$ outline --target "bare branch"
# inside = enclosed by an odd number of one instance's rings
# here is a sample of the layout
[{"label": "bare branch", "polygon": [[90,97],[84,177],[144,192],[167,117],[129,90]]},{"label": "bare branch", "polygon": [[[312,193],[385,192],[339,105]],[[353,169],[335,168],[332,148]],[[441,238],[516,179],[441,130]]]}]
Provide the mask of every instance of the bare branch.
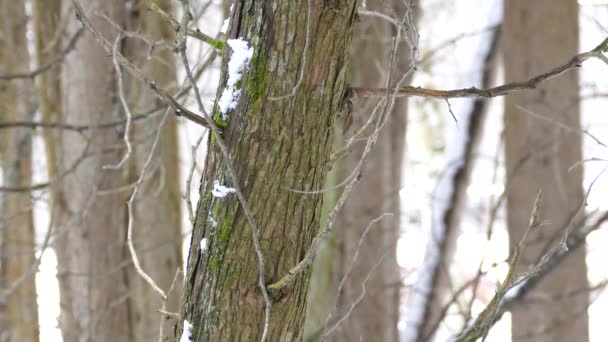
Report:
[{"label": "bare branch", "polygon": [[[171,96],[165,91],[157,86],[155,82],[149,78],[139,67],[130,61],[117,51],[116,56],[118,63],[126,69],[134,77],[148,86],[159,99],[173,110],[177,116],[181,116],[208,129],[209,125],[205,119],[199,115],[194,113],[181,105]],[[97,30],[92,24],[86,15],[79,1],[77,0],[72,0],[77,18],[83,25],[94,37],[107,53],[111,54],[113,50],[113,44],[104,37],[102,33]]]},{"label": "bare branch", "polygon": [[504,280],[497,290],[495,295],[487,306],[478,316],[472,325],[459,336],[455,341],[474,341],[481,337],[485,337],[494,319],[502,301],[508,291],[517,285],[517,281],[515,278],[515,269],[521,255],[526,246],[529,234],[541,225],[539,212],[541,196],[540,190],[536,197],[528,226],[524,233],[515,250],[512,258],[509,264],[509,269]]},{"label": "bare branch", "polygon": [[82,153],[74,162],[71,166],[53,179],[46,182],[36,184],[21,186],[10,187],[0,186],[0,192],[29,192],[37,190],[41,190],[48,187],[52,186],[61,181],[69,174],[75,171],[82,162],[89,156],[88,151],[90,144],[90,140],[89,140]]},{"label": "bare branch", "polygon": [[[220,52],[223,48],[224,44],[223,40],[216,39],[202,32],[198,29],[194,30],[186,27],[186,34],[210,45]],[[176,31],[181,32],[184,25],[180,25],[180,23],[170,15],[163,10],[152,0],[147,1],[149,9],[171,25]]]},{"label": "bare branch", "polygon": [[[571,69],[581,67],[583,62],[594,57],[608,63],[608,59],[603,53],[608,51],[608,38],[607,38],[593,49],[589,51],[574,56],[569,61],[550,70],[525,81],[513,82],[491,88],[479,89],[475,87],[450,90],[431,89],[411,86],[404,86],[391,90],[396,96],[407,97],[420,97],[446,99],[455,98],[474,98],[478,97],[491,98],[500,96],[504,96],[512,92],[534,89],[543,82],[558,76]],[[351,89],[353,96],[364,97],[379,97],[386,96],[386,89],[378,88],[370,88],[356,87]]]},{"label": "bare branch", "polygon": [[130,137],[132,118],[132,112],[127,102],[124,87],[124,80],[122,70],[117,60],[117,55],[119,48],[119,44],[123,37],[121,33],[119,33],[116,38],[113,46],[112,57],[113,64],[116,72],[118,95],[126,116],[126,124],[124,134],[124,140],[127,150],[122,159],[115,165],[106,165],[102,168],[109,169],[120,169],[130,157],[132,153],[132,147]]},{"label": "bare branch", "polygon": [[0,80],[27,79],[34,78],[39,75],[47,71],[57,64],[62,63],[67,55],[74,49],[78,40],[81,36],[84,30],[83,28],[80,28],[71,38],[65,48],[61,52],[60,54],[43,65],[31,71],[19,73],[0,75]]}]

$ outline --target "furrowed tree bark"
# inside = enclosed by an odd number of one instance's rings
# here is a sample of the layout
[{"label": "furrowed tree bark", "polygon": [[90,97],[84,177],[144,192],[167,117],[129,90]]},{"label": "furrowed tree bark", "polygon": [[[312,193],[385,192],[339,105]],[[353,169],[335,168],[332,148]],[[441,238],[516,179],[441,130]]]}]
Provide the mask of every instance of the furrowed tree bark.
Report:
[{"label": "furrowed tree bark", "polygon": [[[191,245],[181,315],[193,325],[192,341],[223,340],[255,341],[262,339],[264,324],[264,303],[258,283],[258,260],[252,244],[252,231],[234,194],[223,198],[211,196],[214,180],[226,186],[237,186],[242,190],[260,230],[260,241],[265,260],[266,284],[276,281],[301,260],[318,229],[322,200],[322,194],[301,194],[288,190],[318,190],[323,187],[332,145],[335,118],[342,106],[346,89],[345,76],[349,58],[348,53],[355,19],[356,1],[255,1],[247,0],[235,2],[229,38],[244,38],[255,49],[249,68],[242,77],[240,102],[226,124],[225,139],[240,184],[232,184],[226,173],[226,161],[218,149],[216,137],[211,135]],[[274,298],[268,333],[268,341],[300,341],[302,336],[309,272],[300,275],[292,286]],[[199,247],[202,238],[207,238],[207,247],[202,253]],[[216,105],[214,116],[222,123]],[[222,93],[226,73],[217,94]],[[211,217],[217,222],[217,228],[212,228]],[[281,97],[273,100],[268,97]]]},{"label": "furrowed tree bark", "polygon": [[[0,198],[1,213],[0,224],[1,241],[0,262],[2,290],[14,287],[2,300],[5,305],[0,313],[6,322],[0,335],[1,341],[20,342],[36,342],[39,337],[37,300],[34,276],[26,276],[34,263],[35,257],[35,243],[31,195],[27,192],[2,194]],[[26,71],[30,69],[26,38],[28,18],[25,12],[25,1],[3,1],[0,5],[2,32],[0,36],[3,41],[1,73],[9,73],[17,70]],[[32,142],[31,131],[24,129],[14,129],[3,133],[0,139],[0,164],[2,168],[2,182],[4,186],[23,186],[31,183],[32,169],[31,148]],[[33,81],[28,79],[13,81],[0,85],[2,94],[0,106],[0,121],[30,120],[33,115],[32,96]]]},{"label": "furrowed tree bark", "polygon": [[[578,86],[578,74],[576,69],[550,81],[532,91],[509,94],[505,100],[506,160],[507,184],[507,220],[511,243],[519,241],[526,228],[530,213],[537,191],[542,189],[541,219],[548,221],[530,237],[530,242],[564,233],[557,228],[563,226],[583,201],[582,170],[580,166],[569,168],[582,159]],[[534,1],[514,0],[505,3],[504,34],[505,77],[507,82],[540,72],[547,66],[567,60],[578,51],[578,9],[576,0],[551,1],[547,0]],[[588,292],[583,290],[575,296],[568,296],[566,300],[557,300],[556,296],[587,288],[585,250],[584,246],[572,254],[554,273],[547,275],[533,292],[527,296],[529,300],[512,309],[512,327],[513,341],[528,341],[531,337],[536,341],[588,341],[587,314]],[[518,271],[526,271],[529,264],[536,262],[543,251],[544,243],[528,245]],[[550,121],[537,118],[525,111],[550,118]]]},{"label": "furrowed tree bark", "polygon": [[[152,160],[148,167],[145,179],[140,185],[139,194],[134,204],[134,244],[142,267],[164,291],[168,291],[178,270],[182,267],[181,212],[180,204],[181,200],[177,126],[177,120],[172,116],[167,118],[166,124],[160,127],[162,115],[133,124],[133,136],[144,140],[140,143],[135,144],[130,167],[129,183],[135,182],[139,176],[151,150],[156,130],[162,129],[159,143]],[[135,341],[149,341],[158,339],[160,316],[158,310],[162,305],[162,299],[134,269],[129,271],[128,280],[131,291],[130,310],[130,321],[133,322]],[[151,54],[152,58],[148,59],[149,46],[140,40],[126,38],[125,43],[125,55],[131,60],[137,62],[147,74],[162,88],[174,94],[177,88],[175,57],[173,51],[157,48]],[[134,32],[143,32],[146,37],[154,41],[166,40],[171,41],[175,40],[174,31],[169,24],[147,9],[147,1],[141,1],[129,12],[128,30]],[[129,102],[133,112],[146,111],[157,98],[140,82],[125,75]],[[178,312],[183,276],[176,280],[176,286],[170,295],[166,309],[171,312]],[[165,324],[163,340],[170,340],[175,322],[168,319]],[[154,2],[167,13],[172,13],[172,1],[168,0]],[[129,259],[128,250],[125,255]]]},{"label": "furrowed tree bark", "polygon": [[[309,303],[308,319],[319,322],[313,327],[309,327],[310,340],[319,340],[327,321],[327,339],[333,341],[354,341],[359,340],[398,341],[399,302],[401,285],[398,266],[396,260],[396,242],[399,237],[400,217],[399,190],[401,186],[401,167],[404,153],[407,115],[407,99],[398,99],[368,159],[361,181],[338,216],[333,239],[326,249],[332,249],[316,261],[314,278],[324,274],[332,279],[323,286],[326,293],[319,293],[317,301]],[[394,26],[382,19],[367,16],[360,18],[353,43],[353,85],[385,86],[387,75],[392,72],[393,82],[397,82],[410,67],[410,49],[402,35],[398,47],[397,65],[391,70],[387,70],[392,51],[391,38],[397,37]],[[353,99],[353,112],[345,127],[351,135],[366,123],[379,99]],[[347,155],[333,165],[337,170],[334,185],[340,182],[351,173],[358,163],[364,149],[364,143],[354,145]],[[370,10],[389,13],[401,21],[406,13],[402,1],[392,1],[387,4],[373,3],[368,4]],[[348,314],[348,317],[330,333],[331,326]],[[386,213],[392,213],[369,227],[370,222]],[[339,150],[348,134],[344,134],[336,144]],[[320,292],[320,284],[311,284],[311,291]],[[368,136],[374,128],[370,127],[362,136]],[[344,285],[338,294],[339,285],[344,277]],[[364,299],[358,300],[364,291],[362,285],[365,281]],[[349,309],[354,305],[354,310],[349,314]],[[319,310],[316,318],[314,310]],[[331,310],[331,318],[326,320]]]},{"label": "furrowed tree bark", "polygon": [[[134,341],[129,320],[127,302],[128,293],[125,271],[122,266],[125,236],[126,195],[124,191],[108,192],[102,195],[97,192],[104,190],[111,190],[123,185],[127,169],[109,169],[104,166],[117,164],[124,154],[123,130],[115,129],[93,130],[84,136],[66,131],[59,135],[57,141],[58,173],[70,168],[85,149],[90,156],[62,181],[57,194],[58,226],[64,233],[57,239],[58,275],[61,296],[60,301],[61,310],[60,323],[64,342],[79,341]],[[124,118],[118,99],[112,58],[101,48],[88,32],[82,36],[75,49],[67,56],[62,73],[62,90],[63,120],[71,123],[92,125]],[[81,3],[98,28],[112,42],[116,33],[112,25],[103,16],[124,28],[125,18],[124,0],[88,0]],[[81,23],[71,17],[67,26],[68,38],[81,27]]]}]

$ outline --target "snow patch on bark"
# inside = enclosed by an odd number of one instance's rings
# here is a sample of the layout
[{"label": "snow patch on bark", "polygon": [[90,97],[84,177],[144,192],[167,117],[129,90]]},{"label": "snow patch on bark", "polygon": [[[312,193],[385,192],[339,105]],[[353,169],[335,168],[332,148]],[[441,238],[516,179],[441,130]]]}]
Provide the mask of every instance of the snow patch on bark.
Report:
[{"label": "snow patch on bark", "polygon": [[206,251],[208,246],[208,242],[207,238],[202,238],[200,242],[200,251],[202,254]]},{"label": "snow patch on bark", "polygon": [[184,320],[183,325],[183,330],[182,335],[180,339],[180,342],[190,342],[192,337],[192,331],[193,327],[191,323],[190,323],[186,320]]},{"label": "snow patch on bark", "polygon": [[240,38],[236,39],[228,39],[227,43],[233,51],[228,66],[228,80],[225,88],[218,102],[218,105],[222,116],[222,120],[228,120],[228,112],[235,109],[241,93],[241,88],[237,86],[242,77],[243,72],[248,66],[250,60],[253,55],[253,48],[249,46],[248,42]]},{"label": "snow patch on bark", "polygon": [[236,193],[236,189],[228,187],[221,185],[216,179],[214,182],[214,187],[212,190],[212,195],[215,197],[223,198],[232,193]]}]

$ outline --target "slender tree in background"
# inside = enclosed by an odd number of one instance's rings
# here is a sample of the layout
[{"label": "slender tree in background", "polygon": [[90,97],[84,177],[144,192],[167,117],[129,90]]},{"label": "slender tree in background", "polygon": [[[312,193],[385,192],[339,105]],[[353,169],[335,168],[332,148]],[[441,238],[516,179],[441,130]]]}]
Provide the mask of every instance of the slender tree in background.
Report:
[{"label": "slender tree in background", "polygon": [[[356,1],[246,1],[236,1],[232,13],[229,38],[243,38],[254,49],[251,62],[240,83],[241,93],[239,103],[230,114],[223,136],[231,161],[226,160],[220,150],[218,135],[212,133],[190,250],[181,316],[193,325],[192,341],[223,339],[252,341],[263,339],[264,330],[269,341],[301,340],[307,294],[309,271],[303,272],[287,287],[276,286],[277,291],[271,291],[272,314],[265,330],[265,308],[269,301],[264,300],[265,284],[278,280],[304,257],[314,235],[318,232],[322,195],[297,193],[290,189],[305,191],[318,190],[323,187],[333,140],[334,122],[342,106],[346,89],[345,80],[350,42],[355,19]],[[216,198],[212,192],[215,184],[216,191],[220,185],[239,187],[253,217],[248,217],[236,194]],[[259,248],[263,256],[264,272],[260,276]],[[226,83],[225,72],[218,95]],[[253,219],[258,227],[252,226],[249,219]],[[232,163],[234,174],[228,170]]]},{"label": "slender tree in background", "polygon": [[[461,232],[460,225],[467,203],[467,190],[471,182],[470,177],[478,157],[479,144],[484,134],[484,125],[490,103],[488,99],[479,98],[474,100],[470,109],[459,116],[459,129],[464,133],[456,135],[454,141],[448,142],[448,150],[457,151],[453,160],[447,160],[445,170],[438,183],[438,187],[446,187],[452,191],[446,197],[437,199],[434,209],[430,243],[425,255],[425,261],[422,266],[422,272],[429,272],[422,276],[411,298],[412,311],[418,312],[419,316],[411,319],[412,326],[407,328],[407,336],[417,341],[425,341],[432,340],[440,325],[444,321],[447,307],[451,305],[450,301],[457,293],[459,287],[455,288],[454,281],[459,276],[449,269],[454,259],[458,238]],[[481,88],[493,87],[496,73],[501,29],[497,28],[492,31],[482,65]],[[470,311],[464,315],[471,315]]]},{"label": "slender tree in background", "polygon": [[[134,152],[131,161],[129,184],[137,180],[150,153],[154,153],[135,200],[133,221],[134,233],[134,244],[142,267],[162,289],[169,290],[177,272],[182,267],[181,246],[181,200],[177,131],[177,120],[173,117],[168,118],[165,124],[161,126],[162,114],[133,124]],[[162,305],[162,298],[132,269],[127,271],[131,296],[130,319],[134,326],[134,335],[136,341],[147,341],[154,340],[158,334],[160,317],[158,310]],[[177,91],[175,53],[165,47],[157,47],[150,52],[151,47],[139,39],[126,39],[124,45],[124,53],[129,59],[142,66],[143,70],[160,87],[172,93]],[[130,10],[126,29],[133,32],[141,32],[149,39],[156,42],[175,40],[174,29],[157,15],[148,10],[148,1],[140,1]],[[158,103],[151,92],[137,80],[131,79],[126,83],[129,103],[134,114],[145,112]],[[171,292],[166,309],[172,312],[178,311],[182,280],[180,275],[176,281],[176,288]],[[172,0],[155,1],[155,3],[167,13],[172,13]],[[175,324],[168,320],[163,330],[167,339],[174,334],[171,327]],[[153,138],[157,129],[162,131],[156,150],[152,152]]]},{"label": "slender tree in background", "polygon": [[[307,311],[307,333],[310,339],[317,340],[324,332],[331,341],[375,340],[388,341],[398,341],[399,295],[401,288],[400,271],[396,261],[396,248],[401,220],[399,194],[406,134],[407,104],[405,99],[398,99],[368,160],[360,182],[337,218],[334,235],[315,264],[310,292],[311,296]],[[392,38],[397,38],[395,26],[380,18],[363,15],[358,23],[352,48],[353,62],[353,85],[385,86],[389,72],[393,83],[397,83],[411,67],[411,38],[400,32],[396,53],[396,61],[393,70],[387,70],[393,51]],[[336,151],[344,147],[344,139],[350,137],[367,123],[380,99],[353,99],[353,116],[345,118],[344,134],[337,136]],[[385,13],[399,20],[404,27],[412,28],[414,24],[416,4],[407,2],[407,10],[403,1],[394,1],[386,3],[369,3],[367,10]],[[328,187],[338,184],[355,169],[365,149],[365,143],[356,143],[350,148],[346,156],[333,164],[334,172]],[[336,204],[335,194],[329,192],[324,199],[329,208]],[[360,133],[359,138],[370,135],[374,129],[372,124]],[[345,318],[339,325],[335,324]]]},{"label": "slender tree in background", "polygon": [[[26,190],[21,192],[1,194],[0,201],[2,217],[0,223],[1,255],[0,260],[3,310],[0,314],[6,322],[0,334],[0,340],[15,342],[20,341],[29,342],[38,341],[38,312],[34,277],[28,275],[35,259],[35,245],[31,194]],[[26,37],[28,18],[25,12],[25,1],[2,1],[1,5],[2,43],[2,73],[28,72],[30,68]],[[30,184],[32,173],[32,161],[31,157],[32,141],[31,131],[24,129],[17,129],[3,134],[0,138],[0,152],[3,181],[4,186],[26,187]],[[32,107],[33,83],[31,79],[16,79],[1,85],[0,121],[30,120],[34,115]]]},{"label": "slender tree in background", "polygon": [[[58,275],[61,297],[61,312],[60,321],[64,342],[94,339],[98,341],[133,341],[127,306],[128,291],[125,270],[121,264],[125,257],[125,209],[126,196],[124,191],[112,191],[124,184],[126,168],[114,169],[125,153],[122,130],[113,129],[93,129],[82,135],[74,132],[62,132],[56,141],[58,174],[71,169],[78,164],[62,181],[58,191],[55,206],[58,212],[57,227],[63,234],[57,241]],[[89,33],[84,34],[73,51],[66,56],[65,67],[62,71],[62,121],[74,124],[93,125],[123,118],[122,108],[119,104],[112,58],[102,50]],[[101,32],[112,40],[116,33],[112,22],[125,27],[126,14],[124,0],[88,0],[82,2],[89,14]],[[68,38],[82,27],[77,20],[69,20],[67,24]],[[78,160],[84,155],[88,157],[82,161]]]},{"label": "slender tree in background", "polygon": [[[582,154],[578,97],[578,74],[575,69],[557,78],[549,81],[532,91],[511,94],[506,97],[504,118],[506,142],[507,200],[507,218],[509,233],[512,244],[519,241],[527,228],[530,214],[537,191],[542,189],[543,197],[541,216],[546,222],[529,241],[539,241],[554,240],[564,233],[557,228],[564,226],[582,203],[584,194],[582,188],[582,167],[572,167],[582,159]],[[563,0],[559,1],[543,0],[535,1],[513,0],[505,2],[504,13],[504,35],[505,77],[507,82],[522,79],[545,71],[548,65],[558,65],[578,52],[578,6],[576,0]],[[588,341],[587,312],[588,300],[585,255],[584,246],[573,252],[561,267],[541,281],[537,289],[527,296],[530,300],[512,310],[512,332],[514,341],[527,341],[531,338],[536,341]],[[526,272],[529,264],[536,261],[546,250],[546,243],[529,244],[518,271]]]},{"label": "slender tree in background", "polygon": [[[40,68],[52,63],[54,59],[61,55],[62,44],[61,39],[61,0],[33,0],[32,5],[34,21],[33,26],[36,67]],[[54,66],[38,76],[36,80],[38,101],[42,122],[59,122],[61,117],[61,64],[55,64]],[[56,178],[57,164],[55,137],[53,129],[43,129],[42,136],[44,141],[47,170],[47,178],[51,180]],[[55,187],[50,187],[50,200],[52,209],[56,197]],[[49,216],[54,216],[52,211]]]}]

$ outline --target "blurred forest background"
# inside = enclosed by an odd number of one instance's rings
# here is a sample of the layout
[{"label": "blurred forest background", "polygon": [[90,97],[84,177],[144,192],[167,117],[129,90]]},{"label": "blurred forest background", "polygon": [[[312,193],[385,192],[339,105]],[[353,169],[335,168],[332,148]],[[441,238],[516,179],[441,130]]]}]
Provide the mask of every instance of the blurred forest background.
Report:
[{"label": "blurred forest background", "polygon": [[[331,167],[325,181],[321,222],[332,221],[334,227],[317,254],[309,283],[303,339],[307,341],[447,341],[480,328],[489,341],[604,341],[608,339],[607,249],[608,243],[608,144],[608,46],[608,1],[561,0],[470,0],[367,0],[359,4],[346,79],[351,88],[350,109],[336,119]],[[175,341],[185,327],[184,307],[188,304],[186,273],[193,255],[206,253],[210,240],[192,235],[202,191],[208,147],[214,139],[194,108],[213,108],[226,79],[227,43],[235,13],[234,1],[108,0],[0,0],[0,342],[71,341]],[[442,90],[463,89],[460,96],[412,91],[407,97],[390,89],[409,85]],[[97,32],[108,40],[104,47],[75,9],[75,3],[81,3]],[[331,214],[348,183],[356,178],[358,182],[335,217]],[[494,94],[479,91],[504,84],[508,86]],[[390,114],[384,119],[378,110],[390,101]],[[371,151],[366,151],[370,137],[377,139]],[[308,0],[309,10],[322,1]]]}]

